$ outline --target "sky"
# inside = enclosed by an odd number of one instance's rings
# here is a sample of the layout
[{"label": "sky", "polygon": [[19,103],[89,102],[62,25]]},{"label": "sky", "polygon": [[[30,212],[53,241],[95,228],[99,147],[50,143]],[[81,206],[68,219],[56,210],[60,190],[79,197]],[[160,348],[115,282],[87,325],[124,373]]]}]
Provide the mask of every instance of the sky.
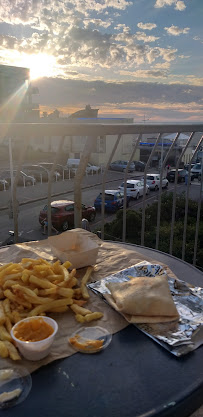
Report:
[{"label": "sky", "polygon": [[203,108],[203,0],[42,0],[1,0],[0,7],[0,64],[20,66],[30,68],[32,85],[38,87],[39,95],[34,98],[39,101],[41,112],[46,111],[60,110],[62,116],[68,115],[77,110],[84,108],[86,104],[99,109],[99,117],[133,117],[135,122],[202,122]]}]

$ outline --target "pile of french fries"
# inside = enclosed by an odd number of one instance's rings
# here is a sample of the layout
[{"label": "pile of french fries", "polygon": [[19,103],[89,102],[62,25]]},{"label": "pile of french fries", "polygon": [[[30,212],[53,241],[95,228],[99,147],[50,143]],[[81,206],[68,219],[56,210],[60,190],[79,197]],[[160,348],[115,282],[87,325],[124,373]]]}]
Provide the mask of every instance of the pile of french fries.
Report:
[{"label": "pile of french fries", "polygon": [[68,261],[62,264],[58,261],[52,263],[40,258],[39,259],[23,258],[20,263],[11,263],[0,266],[0,356],[4,358],[9,357],[15,361],[21,359],[11,337],[10,332],[13,325],[24,318],[40,315],[46,315],[46,313],[62,313],[71,310],[75,315],[76,320],[81,323],[89,322],[100,318],[104,315],[100,312],[93,312],[82,306],[87,303],[89,296],[86,285],[92,273],[93,267],[88,267],[85,274],[81,280],[76,278],[76,270],[68,271],[71,265]]}]

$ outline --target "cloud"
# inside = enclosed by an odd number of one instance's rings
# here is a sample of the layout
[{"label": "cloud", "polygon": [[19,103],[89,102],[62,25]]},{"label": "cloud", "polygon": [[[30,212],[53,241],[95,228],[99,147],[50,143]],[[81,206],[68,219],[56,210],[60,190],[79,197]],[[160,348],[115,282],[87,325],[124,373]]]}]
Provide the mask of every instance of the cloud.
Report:
[{"label": "cloud", "polygon": [[88,0],[70,0],[67,2],[64,0],[59,1],[55,0],[44,0],[43,2],[39,0],[10,0],[12,1],[5,0],[1,0],[0,11],[1,20],[10,24],[12,18],[12,24],[17,24],[22,23],[23,25],[28,24],[42,30],[55,27],[59,31],[59,27],[76,23],[77,19],[80,19],[84,16],[89,17],[90,12],[105,13],[109,8],[121,11],[124,10],[133,4],[130,0],[104,0],[100,1]]},{"label": "cloud", "polygon": [[185,10],[186,6],[184,2],[182,1],[177,1],[176,6],[175,4],[175,9],[181,11]]},{"label": "cloud", "polygon": [[144,23],[140,22],[136,25],[141,29],[146,30],[152,30],[152,29],[157,27],[157,25],[153,23]]},{"label": "cloud", "polygon": [[166,6],[171,6],[173,5],[175,9],[181,11],[185,10],[186,6],[184,2],[183,1],[171,0],[156,0],[156,2],[154,6],[156,8],[162,8]]},{"label": "cloud", "polygon": [[203,87],[195,85],[183,84],[178,83],[168,84],[153,82],[138,82],[134,81],[120,82],[89,81],[73,80],[66,80],[59,78],[46,78],[35,81],[33,85],[39,87],[40,97],[40,109],[44,111],[52,111],[57,108],[67,114],[69,114],[79,109],[84,108],[88,101],[92,107],[99,108],[99,117],[135,117],[140,120],[143,119],[143,115],[150,111],[150,120],[155,121],[170,120],[174,122],[176,120],[201,120],[203,108]]},{"label": "cloud", "polygon": [[150,70],[138,70],[133,72],[125,71],[120,71],[120,74],[123,75],[129,75],[133,77],[142,78],[166,78],[167,76],[167,72],[159,69],[154,69]]},{"label": "cloud", "polygon": [[145,42],[154,42],[160,38],[158,37],[152,36],[148,36],[143,32],[136,32],[135,37],[138,39],[136,40],[141,40]]},{"label": "cloud", "polygon": [[71,80],[67,80],[60,78],[43,78],[35,81],[34,86],[38,86],[40,94],[40,103],[43,105],[49,104],[53,106],[62,105],[77,105],[81,107],[85,105],[90,92],[91,92],[91,106],[100,106],[106,102],[113,103],[117,102],[121,104],[124,102],[133,102],[137,100],[141,103],[149,102],[150,103],[159,103],[163,101],[162,97],[165,96],[164,103],[178,103],[187,104],[196,102],[196,105],[203,106],[203,87],[186,84],[172,84],[154,83],[129,81],[127,82],[115,82],[93,81]]},{"label": "cloud", "polygon": [[99,27],[99,26],[102,27],[107,28],[112,25],[112,21],[111,19],[103,21],[104,20],[98,19],[94,19],[86,18],[83,20],[84,26],[85,28],[89,26],[91,24],[92,24]]},{"label": "cloud", "polygon": [[198,41],[200,41],[200,43],[203,43],[203,38],[202,40],[199,36],[195,36],[194,38],[193,36],[193,40]]},{"label": "cloud", "polygon": [[171,27],[165,27],[164,29],[166,30],[168,34],[175,36],[179,36],[181,34],[187,34],[189,32],[190,28],[188,27],[182,29],[177,26],[172,25]]}]

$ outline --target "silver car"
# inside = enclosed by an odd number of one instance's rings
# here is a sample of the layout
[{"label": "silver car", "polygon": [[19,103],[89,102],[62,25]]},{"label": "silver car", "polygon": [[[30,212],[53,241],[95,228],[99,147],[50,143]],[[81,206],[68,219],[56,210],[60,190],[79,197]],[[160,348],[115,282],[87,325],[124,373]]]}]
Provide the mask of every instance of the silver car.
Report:
[{"label": "silver car", "polygon": [[[116,161],[115,161],[110,164],[109,169],[117,171],[125,172],[125,171],[127,167],[128,161],[120,160]],[[131,162],[128,168],[128,172],[132,172],[135,171],[135,166],[133,162]]]},{"label": "silver car", "polygon": [[[152,190],[158,190],[160,186],[160,175],[158,174],[147,174],[146,179],[146,181],[151,191]],[[166,178],[162,178],[162,188],[167,188],[168,186],[168,180]]]},{"label": "silver car", "polygon": [[[144,184],[143,180],[127,180],[126,190],[127,196],[130,196],[130,198],[139,199],[139,197],[143,195],[144,193]],[[122,191],[124,194],[124,181],[121,185],[121,186],[118,187],[120,191]],[[150,194],[149,193],[150,190],[148,185],[146,183],[146,194]]]}]

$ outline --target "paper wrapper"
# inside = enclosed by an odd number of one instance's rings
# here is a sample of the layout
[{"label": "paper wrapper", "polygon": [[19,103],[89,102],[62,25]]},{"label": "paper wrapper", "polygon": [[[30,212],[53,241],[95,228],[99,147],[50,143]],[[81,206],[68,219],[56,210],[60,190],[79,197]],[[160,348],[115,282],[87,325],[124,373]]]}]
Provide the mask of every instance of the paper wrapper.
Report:
[{"label": "paper wrapper", "polygon": [[[141,261],[146,260],[146,256],[142,255],[136,251],[136,247],[130,250],[124,245],[100,241],[100,245],[96,264],[91,278],[91,282],[99,281],[109,275],[136,264]],[[47,357],[40,361],[33,362],[25,360],[18,361],[17,366],[21,365],[27,368],[31,372],[56,360],[70,356],[76,353],[73,348],[69,345],[68,340],[72,333],[78,330],[82,325],[76,321],[73,313],[70,311],[62,314],[56,314],[49,315],[57,321],[59,329],[51,349],[51,353]],[[0,250],[0,263],[19,262],[22,257],[42,257],[49,260],[54,259],[48,244],[48,239],[43,241],[33,242],[9,246]],[[93,326],[98,325],[106,329],[113,334],[128,326],[128,322],[118,313],[115,311],[106,303],[91,291],[89,291],[90,297],[86,307],[92,311],[101,311],[104,315],[102,319],[90,323],[89,326]],[[15,368],[15,361],[0,358],[0,369],[6,368],[9,364]],[[83,229],[78,229],[78,232],[83,234],[92,239],[98,241],[97,236]],[[175,278],[175,276],[167,266],[163,265],[166,272]],[[77,275],[84,276],[85,269],[77,271]],[[147,258],[150,263],[157,263],[153,258]],[[61,361],[59,368],[62,373],[63,365]]]},{"label": "paper wrapper", "polygon": [[72,229],[74,230],[67,231],[57,236],[52,236],[48,238],[48,243],[50,247],[52,252],[62,263],[68,261],[72,263],[72,268],[76,268],[76,269],[91,265],[95,265],[97,258],[99,248],[100,240],[94,235],[97,239],[87,236],[77,230],[81,229]]}]

